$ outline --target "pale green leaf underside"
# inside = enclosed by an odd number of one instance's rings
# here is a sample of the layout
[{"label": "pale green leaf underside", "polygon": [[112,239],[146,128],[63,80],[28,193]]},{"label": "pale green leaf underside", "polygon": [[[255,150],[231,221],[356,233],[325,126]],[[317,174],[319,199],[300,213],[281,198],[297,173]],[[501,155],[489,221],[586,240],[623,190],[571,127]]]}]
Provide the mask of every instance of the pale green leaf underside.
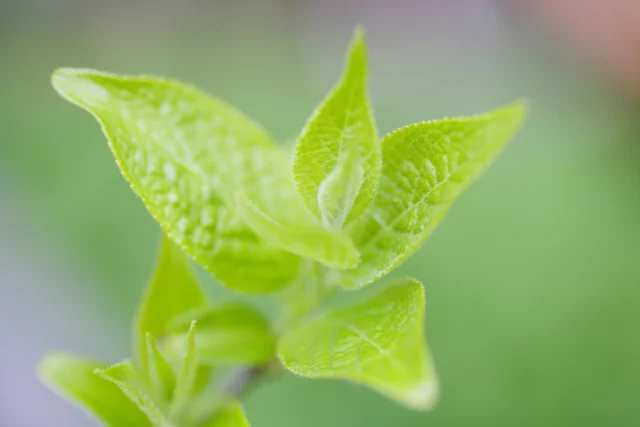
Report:
[{"label": "pale green leaf underside", "polygon": [[275,358],[275,338],[268,321],[261,312],[251,306],[239,303],[230,303],[196,311],[177,318],[171,326],[171,335],[164,341],[169,351],[174,351],[181,342],[191,320],[195,320],[197,324],[195,335],[197,356],[200,362],[206,364],[257,364],[269,362]]},{"label": "pale green leaf underside", "polygon": [[68,354],[56,353],[48,354],[39,364],[38,371],[40,376],[48,385],[87,410],[110,427],[152,427],[151,423],[147,416],[114,384],[95,374],[95,369],[104,369],[107,365]]},{"label": "pale green leaf underside", "polygon": [[519,102],[481,115],[448,119],[414,124],[399,129],[386,136],[382,141],[383,165],[378,193],[366,213],[349,227],[348,231],[361,255],[361,262],[356,268],[337,272],[339,276],[338,283],[347,288],[358,288],[371,283],[396,267],[416,250],[442,219],[452,203],[468,185],[472,183],[502,150],[521,125],[525,114],[525,105]]},{"label": "pale green leaf underside", "polygon": [[172,427],[169,421],[167,420],[149,394],[143,380],[133,365],[128,361],[120,363],[104,369],[96,369],[96,374],[111,382],[121,389],[124,394],[146,414],[154,427]]},{"label": "pale green leaf underside", "polygon": [[90,70],[62,69],[53,74],[53,85],[62,96],[91,113],[100,123],[123,174],[168,235],[228,287],[247,292],[270,292],[281,288],[295,277],[299,260],[297,256],[277,249],[260,238],[233,213],[233,194],[240,189],[271,213],[275,206],[289,206],[290,215],[299,215],[304,209],[295,192],[292,181],[286,170],[286,160],[263,129],[230,106],[181,83],[154,77],[122,77]]},{"label": "pale green leaf underside", "polygon": [[333,231],[311,221],[295,224],[282,224],[270,217],[243,194],[237,194],[236,199],[238,213],[245,222],[260,235],[276,246],[297,254],[314,259],[324,264],[338,268],[347,268],[356,266],[359,261],[359,255],[349,237],[338,231]]},{"label": "pale green leaf underside", "polygon": [[207,300],[183,250],[163,235],[156,267],[139,307],[135,322],[136,347],[140,357],[142,366],[146,369],[147,361],[147,344],[146,333],[161,338],[166,334],[169,322],[177,316],[194,309],[203,307],[207,304]]},{"label": "pale green leaf underside", "polygon": [[[326,224],[339,228],[360,216],[367,208],[375,196],[381,165],[381,155],[379,142],[367,91],[368,67],[364,31],[360,28],[356,33],[347,57],[347,63],[341,79],[313,114],[305,126],[295,148],[293,170],[296,186],[306,205],[314,214]],[[338,180],[344,185],[336,185]]]},{"label": "pale green leaf underside", "polygon": [[243,411],[242,407],[239,403],[235,402],[225,406],[217,412],[211,420],[205,424],[205,427],[251,427],[247,420]]},{"label": "pale green leaf underside", "polygon": [[300,324],[284,334],[278,346],[278,354],[285,367],[299,375],[311,378],[333,378],[346,379],[366,385],[391,398],[412,408],[427,409],[434,405],[438,394],[438,383],[423,336],[424,306],[425,301],[423,287],[418,281],[404,280],[392,284],[376,294],[348,307],[329,311]]}]

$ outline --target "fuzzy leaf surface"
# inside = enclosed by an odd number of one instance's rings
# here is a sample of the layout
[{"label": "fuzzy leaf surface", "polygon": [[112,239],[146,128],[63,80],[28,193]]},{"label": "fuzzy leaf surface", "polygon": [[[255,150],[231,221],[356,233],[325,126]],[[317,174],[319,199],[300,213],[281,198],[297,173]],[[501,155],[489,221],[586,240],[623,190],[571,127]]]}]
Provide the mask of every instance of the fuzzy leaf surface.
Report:
[{"label": "fuzzy leaf surface", "polygon": [[364,30],[358,28],[347,56],[347,63],[341,79],[315,111],[304,128],[295,148],[293,170],[296,186],[306,205],[325,225],[338,228],[359,217],[371,203],[375,196],[381,169],[381,151],[367,89],[368,67]]},{"label": "fuzzy leaf surface", "polygon": [[68,354],[60,353],[51,353],[43,358],[38,367],[38,373],[45,383],[60,393],[65,397],[82,407],[99,419],[108,427],[126,427],[131,426],[152,427],[151,421],[129,398],[118,386],[96,374],[95,370],[107,368],[105,364]]},{"label": "fuzzy leaf surface", "polygon": [[286,173],[286,160],[265,131],[234,108],[187,85],[161,78],[141,76],[121,76],[85,69],[60,69],[53,74],[53,85],[63,97],[91,113],[100,123],[119,166],[124,176],[171,239],[176,242],[226,286],[240,291],[257,293],[272,292],[286,285],[296,275],[298,258],[267,243],[241,221],[234,213],[233,192],[240,190],[270,209],[294,204],[296,194],[291,180]]},{"label": "fuzzy leaf surface", "polygon": [[518,102],[481,115],[446,119],[414,124],[399,129],[386,136],[382,142],[384,164],[377,196],[365,214],[349,227],[348,231],[361,255],[361,263],[355,268],[338,272],[340,276],[339,283],[349,289],[359,288],[369,284],[390,272],[417,250],[443,218],[454,201],[491,163],[521,126],[525,113],[524,103]]},{"label": "fuzzy leaf surface", "polygon": [[304,377],[346,379],[365,385],[407,406],[418,409],[429,409],[436,403],[438,392],[438,383],[423,335],[424,307],[424,292],[422,284],[413,280],[403,280],[389,286],[378,293],[348,307],[332,310],[301,323],[283,335],[278,347],[279,356],[284,366],[294,373]]}]

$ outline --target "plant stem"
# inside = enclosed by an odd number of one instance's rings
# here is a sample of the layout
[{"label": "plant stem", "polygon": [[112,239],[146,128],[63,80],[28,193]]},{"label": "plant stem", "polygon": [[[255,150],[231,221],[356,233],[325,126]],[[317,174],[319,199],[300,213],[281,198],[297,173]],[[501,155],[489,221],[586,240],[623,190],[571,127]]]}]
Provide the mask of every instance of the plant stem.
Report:
[{"label": "plant stem", "polygon": [[263,378],[270,369],[271,365],[261,365],[257,366],[249,366],[240,368],[234,372],[232,372],[222,385],[222,390],[225,396],[236,399],[241,397],[250,391],[250,390],[259,380]]},{"label": "plant stem", "polygon": [[241,367],[229,373],[215,393],[208,393],[200,396],[193,406],[190,419],[190,423],[196,425],[200,425],[211,418],[218,409],[223,405],[231,401],[239,401],[249,393],[257,384],[261,380],[271,372],[277,372],[279,369],[279,364],[276,362],[255,366],[249,366]]}]

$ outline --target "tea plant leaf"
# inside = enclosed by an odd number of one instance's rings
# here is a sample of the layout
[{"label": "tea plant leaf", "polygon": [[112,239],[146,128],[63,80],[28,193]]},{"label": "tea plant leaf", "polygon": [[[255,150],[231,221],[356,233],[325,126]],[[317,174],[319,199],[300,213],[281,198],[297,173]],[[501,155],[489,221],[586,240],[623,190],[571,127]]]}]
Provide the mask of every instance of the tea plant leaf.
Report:
[{"label": "tea plant leaf", "polygon": [[207,364],[256,364],[263,363],[273,360],[275,356],[275,338],[268,321],[261,312],[249,305],[238,303],[230,303],[193,312],[175,319],[170,328],[172,333],[165,341],[165,345],[169,348],[174,348],[180,343],[192,320],[197,321],[197,328],[195,332],[196,352],[199,362]]},{"label": "tea plant leaf", "polygon": [[304,321],[284,334],[278,346],[278,354],[284,366],[295,374],[311,378],[337,378],[350,380],[366,385],[399,402],[416,409],[428,409],[434,405],[438,395],[438,384],[423,336],[424,306],[424,289],[418,281],[404,280],[395,283],[369,298],[345,308],[329,311],[310,320]]},{"label": "tea plant leaf", "polygon": [[241,405],[235,401],[234,403],[228,404],[217,412],[209,422],[205,424],[205,427],[251,427],[247,420]]},{"label": "tea plant leaf", "polygon": [[142,379],[131,362],[127,361],[111,366],[105,369],[95,369],[96,374],[116,385],[131,401],[138,406],[140,410],[146,414],[154,427],[171,427],[171,425],[149,395]]},{"label": "tea plant leaf", "polygon": [[170,409],[171,418],[176,419],[183,415],[185,408],[187,408],[194,395],[197,391],[199,383],[198,374],[200,372],[196,352],[196,341],[195,336],[196,326],[196,322],[192,320],[186,339],[186,347],[182,366],[177,378],[176,385]]},{"label": "tea plant leaf", "polygon": [[146,374],[150,389],[154,398],[163,403],[167,403],[171,401],[174,389],[176,385],[176,378],[172,367],[158,348],[157,342],[153,336],[147,333],[146,338],[148,360],[146,370]]},{"label": "tea plant leaf", "polygon": [[383,139],[382,146],[384,163],[377,196],[368,210],[348,231],[361,255],[361,262],[356,268],[337,272],[341,277],[338,281],[346,288],[358,288],[373,282],[395,268],[417,249],[442,219],[455,199],[475,180],[501,151],[521,125],[525,114],[525,106],[522,101],[481,115],[446,119],[409,125],[392,132]]},{"label": "tea plant leaf", "polygon": [[286,225],[278,222],[267,215],[243,194],[238,194],[236,198],[239,214],[247,224],[259,234],[277,246],[297,254],[311,258],[326,265],[338,268],[347,268],[356,266],[359,261],[359,254],[349,237],[337,231],[332,231],[310,221],[303,224]]},{"label": "tea plant leaf", "polygon": [[151,427],[152,425],[148,417],[114,384],[95,374],[94,370],[106,368],[106,364],[71,355],[59,353],[51,353],[44,357],[39,364],[38,372],[43,381],[66,397],[73,401],[87,410],[110,427],[126,427],[130,426],[143,427]]},{"label": "tea plant leaf", "polygon": [[91,113],[99,122],[124,176],[168,235],[226,286],[244,292],[273,292],[287,285],[297,275],[298,257],[273,247],[254,233],[233,212],[233,194],[239,189],[271,210],[292,204],[291,212],[301,212],[296,207],[292,180],[286,172],[287,161],[264,130],[232,107],[181,83],[154,77],[123,77],[91,70],[75,69],[60,69],[53,74],[53,85],[63,97]]},{"label": "tea plant leaf", "polygon": [[135,322],[135,339],[142,366],[147,369],[147,351],[149,344],[145,335],[149,334],[159,337],[166,335],[168,323],[178,315],[206,305],[207,300],[183,250],[164,235],[159,250],[157,265],[139,307]]},{"label": "tea plant leaf", "polygon": [[295,148],[293,168],[294,179],[299,192],[308,208],[327,225],[338,228],[360,216],[372,202],[376,193],[381,166],[381,151],[367,90],[368,70],[365,35],[363,29],[357,29],[347,57],[347,63],[341,79],[312,115],[304,128]]}]

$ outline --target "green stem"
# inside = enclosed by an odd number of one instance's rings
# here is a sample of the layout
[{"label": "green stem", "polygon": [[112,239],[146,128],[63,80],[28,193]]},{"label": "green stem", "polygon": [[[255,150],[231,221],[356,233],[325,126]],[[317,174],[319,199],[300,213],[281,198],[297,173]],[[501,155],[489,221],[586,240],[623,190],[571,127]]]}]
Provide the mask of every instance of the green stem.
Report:
[{"label": "green stem", "polygon": [[276,322],[276,330],[280,332],[287,329],[290,325],[294,324],[306,315],[317,308],[324,302],[336,294],[339,291],[336,285],[337,281],[331,276],[331,271],[316,262],[310,261],[301,267],[301,271],[297,281],[286,288],[281,295],[281,302],[280,317]]},{"label": "green stem", "polygon": [[255,366],[248,366],[240,368],[230,374],[222,384],[221,389],[224,395],[231,399],[238,399],[248,393],[270,370],[270,365],[259,365]]},{"label": "green stem", "polygon": [[254,387],[270,373],[280,370],[280,363],[269,363],[261,365],[240,367],[236,370],[231,372],[221,385],[208,393],[201,395],[193,405],[189,425],[193,425],[200,426],[206,423],[222,407],[232,401],[238,401],[245,397]]}]

